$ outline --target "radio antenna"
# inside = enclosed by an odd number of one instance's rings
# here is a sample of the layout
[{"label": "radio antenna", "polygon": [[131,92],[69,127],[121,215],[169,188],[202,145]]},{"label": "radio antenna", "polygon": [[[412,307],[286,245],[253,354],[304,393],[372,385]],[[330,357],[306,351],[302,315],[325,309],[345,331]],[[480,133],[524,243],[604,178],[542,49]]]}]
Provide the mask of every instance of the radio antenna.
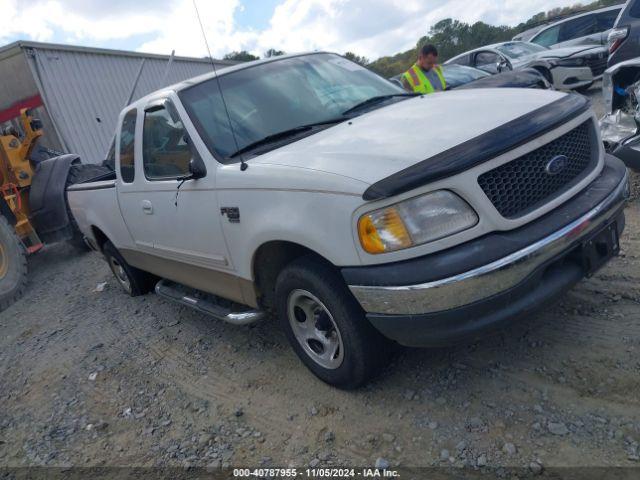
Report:
[{"label": "radio antenna", "polygon": [[[232,122],[222,89],[216,66],[213,58],[211,52],[205,31],[199,12],[197,5],[196,0],[192,0],[193,4],[200,27],[203,36],[209,59],[212,65],[223,106],[229,123],[229,127],[236,147],[236,151],[240,150],[239,145],[234,130]],[[244,156],[240,155],[240,167],[243,172],[248,168],[248,164],[244,160]]]}]

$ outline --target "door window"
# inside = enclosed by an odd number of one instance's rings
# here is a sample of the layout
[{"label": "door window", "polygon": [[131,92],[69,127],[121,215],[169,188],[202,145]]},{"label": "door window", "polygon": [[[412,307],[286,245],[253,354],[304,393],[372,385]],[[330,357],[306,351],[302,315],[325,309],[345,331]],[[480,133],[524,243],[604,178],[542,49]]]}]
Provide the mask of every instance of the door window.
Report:
[{"label": "door window", "polygon": [[120,165],[120,173],[123,182],[128,183],[133,182],[135,177],[134,158],[135,136],[135,131],[137,112],[135,108],[126,113],[121,127],[119,147]]},{"label": "door window", "polygon": [[587,15],[575,19],[564,22],[561,26],[559,41],[566,41],[590,35],[596,33],[596,28],[595,15]]},{"label": "door window", "polygon": [[493,52],[480,52],[476,55],[475,59],[475,63],[476,67],[482,70],[492,73],[497,73],[497,64],[500,60],[499,55]]},{"label": "door window", "polygon": [[150,180],[162,180],[178,178],[189,174],[189,163],[192,157],[188,143],[187,134],[181,121],[174,111],[170,113],[168,109],[174,107],[167,102],[162,106],[145,111],[145,115],[143,127],[143,164],[145,177]]},{"label": "door window", "polygon": [[615,22],[620,12],[619,9],[609,11],[600,13],[596,15],[597,32],[602,32],[613,28]]},{"label": "door window", "polygon": [[539,45],[547,47],[555,44],[559,42],[560,25],[556,25],[556,26],[548,28],[537,35],[530,41]]}]

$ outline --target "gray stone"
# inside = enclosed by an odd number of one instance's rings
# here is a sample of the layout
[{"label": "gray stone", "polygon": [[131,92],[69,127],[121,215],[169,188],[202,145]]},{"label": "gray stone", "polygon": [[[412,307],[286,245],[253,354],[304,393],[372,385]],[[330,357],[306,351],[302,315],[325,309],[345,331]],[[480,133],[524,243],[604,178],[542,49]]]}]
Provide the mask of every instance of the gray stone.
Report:
[{"label": "gray stone", "polygon": [[375,463],[375,468],[378,469],[387,469],[389,468],[390,464],[387,460],[381,457],[378,457]]},{"label": "gray stone", "polygon": [[565,435],[569,433],[569,431],[565,424],[560,422],[549,422],[548,426],[547,427],[549,432],[555,435],[559,435],[560,436]]},{"label": "gray stone", "polygon": [[506,442],[508,443],[505,443],[502,449],[503,452],[509,455],[515,455],[517,451],[516,446],[512,443]]},{"label": "gray stone", "polygon": [[534,461],[529,464],[529,468],[531,472],[537,475],[541,474],[543,470],[543,466],[538,462]]},{"label": "gray stone", "polygon": [[479,456],[476,461],[476,465],[479,467],[483,467],[487,465],[487,458],[485,454],[483,454]]},{"label": "gray stone", "polygon": [[450,456],[450,454],[448,450],[446,449],[442,449],[440,453],[440,460],[448,460]]},{"label": "gray stone", "polygon": [[310,467],[313,468],[317,467],[320,463],[320,460],[317,458],[315,458],[311,460],[309,464]]}]

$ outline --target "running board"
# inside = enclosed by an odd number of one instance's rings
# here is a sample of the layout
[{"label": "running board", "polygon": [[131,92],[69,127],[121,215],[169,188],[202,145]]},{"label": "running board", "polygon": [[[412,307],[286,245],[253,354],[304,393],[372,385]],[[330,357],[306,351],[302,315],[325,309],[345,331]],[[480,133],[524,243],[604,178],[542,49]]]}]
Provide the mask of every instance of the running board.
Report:
[{"label": "running board", "polygon": [[155,293],[162,297],[192,308],[200,312],[234,325],[247,325],[258,321],[264,318],[265,314],[263,311],[251,309],[247,306],[241,305],[201,291],[164,279],[158,282],[155,287]]}]

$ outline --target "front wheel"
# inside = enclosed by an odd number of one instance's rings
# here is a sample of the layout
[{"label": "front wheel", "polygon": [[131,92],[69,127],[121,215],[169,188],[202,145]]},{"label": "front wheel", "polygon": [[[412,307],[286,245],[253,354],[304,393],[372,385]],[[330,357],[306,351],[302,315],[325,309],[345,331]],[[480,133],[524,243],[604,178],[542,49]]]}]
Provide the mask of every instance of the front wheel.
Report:
[{"label": "front wheel", "polygon": [[341,278],[332,267],[312,257],[303,257],[287,266],[280,274],[276,283],[276,297],[278,317],[292,347],[300,359],[315,375],[328,384],[347,389],[356,388],[376,376],[385,365],[390,351],[390,344],[369,322]]}]

